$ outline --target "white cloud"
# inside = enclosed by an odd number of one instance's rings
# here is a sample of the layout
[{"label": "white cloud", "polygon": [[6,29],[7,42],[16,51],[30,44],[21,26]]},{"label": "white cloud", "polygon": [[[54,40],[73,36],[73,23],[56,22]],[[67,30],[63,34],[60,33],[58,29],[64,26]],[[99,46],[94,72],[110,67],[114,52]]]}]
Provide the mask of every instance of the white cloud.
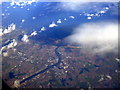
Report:
[{"label": "white cloud", "polygon": [[15,5],[22,6],[30,5],[34,2],[37,2],[37,0],[4,0],[1,2],[11,2],[11,6]]},{"label": "white cloud", "polygon": [[92,19],[92,17],[87,17],[87,19]]},{"label": "white cloud", "polygon": [[110,51],[115,52],[117,52],[118,48],[118,25],[117,23],[107,22],[97,22],[95,23],[87,23],[80,26],[76,28],[72,35],[68,36],[65,40],[69,43],[80,45],[83,49],[85,49],[89,50],[94,53],[106,53]]},{"label": "white cloud", "polygon": [[[31,4],[33,2],[38,2],[36,1],[41,2],[118,2],[120,0],[1,0],[0,2],[9,2],[13,1],[16,2],[14,1],[19,2],[24,2],[25,6],[27,4]],[[18,5],[21,5],[21,3],[19,4],[18,2]]]},{"label": "white cloud", "polygon": [[43,27],[42,26],[41,31],[45,31],[46,29],[47,28]]},{"label": "white cloud", "polygon": [[100,11],[101,14],[105,13],[105,11],[101,10],[103,11]]},{"label": "white cloud", "polygon": [[51,22],[53,23],[48,26],[50,27],[54,27],[59,26],[54,23],[56,22]]},{"label": "white cloud", "polygon": [[[3,46],[0,50],[0,55],[4,49],[8,49],[16,47],[18,43],[15,39],[11,39],[13,40],[8,40],[8,43],[10,41],[12,42],[7,45]],[[4,56],[8,55],[6,54],[8,53],[4,53]]]},{"label": "white cloud", "polygon": [[116,58],[114,59],[118,62],[120,62],[120,59]]},{"label": "white cloud", "polygon": [[8,56],[8,50],[7,52],[3,52],[3,56],[6,57]]},{"label": "white cloud", "polygon": [[94,16],[94,14],[86,14],[86,16]]},{"label": "white cloud", "polygon": [[64,18],[65,21],[68,19]]},{"label": "white cloud", "polygon": [[30,36],[34,36],[38,34],[37,33],[35,30],[34,32],[32,32]]},{"label": "white cloud", "polygon": [[60,19],[56,22],[58,23],[62,23],[61,19]]},{"label": "white cloud", "polygon": [[82,8],[80,7],[83,6],[84,2],[61,2],[60,7],[61,7],[66,10],[72,10],[76,11]]},{"label": "white cloud", "polygon": [[76,17],[72,16],[70,16],[68,17],[74,19]]},{"label": "white cloud", "polygon": [[[83,12],[81,11],[87,11],[88,9],[91,13],[92,9],[89,9],[93,7],[93,6],[94,5],[94,7],[97,6],[96,8],[97,9],[93,8],[96,13],[96,10],[98,10],[102,9],[103,5],[102,7],[102,4],[100,4],[96,3],[96,4],[97,5],[93,4],[90,3],[93,2],[113,2],[114,3],[119,1],[117,0],[98,0],[100,1],[96,0],[69,0],[68,2],[65,0],[66,1],[61,1],[61,3],[57,6],[67,11],[75,11],[75,12],[79,11]],[[111,9],[111,6],[104,8],[105,11],[100,12],[102,13],[106,13],[104,12],[107,11],[110,7]],[[108,5],[110,5],[109,3]]]},{"label": "white cloud", "polygon": [[15,30],[16,29],[16,25],[12,23],[12,24],[9,25],[8,28],[3,29],[5,30],[1,29],[0,30],[0,36],[4,35],[5,34],[9,33]]},{"label": "white cloud", "polygon": [[7,48],[9,49],[10,48],[17,46],[18,43],[17,42],[14,38],[12,41],[12,43],[8,44]]},{"label": "white cloud", "polygon": [[[119,2],[119,0],[53,0],[51,1],[55,1],[68,2]],[[48,1],[50,0],[46,0],[44,1]],[[37,0],[39,1],[41,0]]]},{"label": "white cloud", "polygon": [[22,23],[25,22],[25,19],[22,19]]},{"label": "white cloud", "polygon": [[[89,3],[93,1],[87,0],[71,0],[73,1],[63,2],[61,1],[60,5],[59,3],[59,7],[60,7],[65,10],[68,11],[80,11],[81,9],[81,11],[89,9],[90,4]],[[97,5],[97,8],[101,7],[99,6],[101,5]]]},{"label": "white cloud", "polygon": [[4,29],[0,28],[0,36],[4,35],[3,34],[3,30]]},{"label": "white cloud", "polygon": [[37,18],[36,17],[32,17],[33,20]]},{"label": "white cloud", "polygon": [[25,34],[21,40],[24,42],[27,42],[25,43],[29,42],[28,35]]}]

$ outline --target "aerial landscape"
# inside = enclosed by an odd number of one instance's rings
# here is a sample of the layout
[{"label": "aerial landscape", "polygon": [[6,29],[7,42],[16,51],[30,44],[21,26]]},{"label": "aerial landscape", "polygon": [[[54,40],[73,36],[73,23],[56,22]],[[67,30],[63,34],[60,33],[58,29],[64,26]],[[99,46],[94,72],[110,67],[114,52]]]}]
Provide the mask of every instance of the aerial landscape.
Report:
[{"label": "aerial landscape", "polygon": [[57,2],[35,2],[35,0],[25,0],[17,1],[13,0],[12,2],[1,2],[0,6],[2,6],[2,27],[0,27],[0,39],[2,43],[0,47],[0,53],[2,56],[2,61],[0,61],[2,64],[2,78],[7,85],[12,88],[76,88],[87,89],[91,90],[94,88],[120,88],[120,83],[119,76],[120,70],[119,72],[120,61],[118,57],[118,2]]}]

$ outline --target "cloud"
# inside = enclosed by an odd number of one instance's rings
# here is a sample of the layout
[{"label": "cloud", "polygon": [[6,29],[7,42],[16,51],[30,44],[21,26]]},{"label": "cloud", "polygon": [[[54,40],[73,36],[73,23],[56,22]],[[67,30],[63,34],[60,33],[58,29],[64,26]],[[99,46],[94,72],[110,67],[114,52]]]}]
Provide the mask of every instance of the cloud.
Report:
[{"label": "cloud", "polygon": [[[83,10],[85,14],[86,11],[93,12],[91,11],[96,12],[102,9],[103,8],[103,4],[100,4],[100,2],[106,2],[106,3],[106,4],[108,4],[110,8],[114,8],[109,4],[111,3],[108,3],[107,2],[113,2],[113,4],[117,5],[118,0],[98,0],[100,1],[96,0],[69,0],[68,2],[65,0],[66,1],[61,1],[61,3],[57,6],[63,9],[64,10],[69,11],[73,11],[78,12],[79,11],[83,12]],[[92,2],[99,2],[97,3],[90,3]],[[102,13],[105,13],[103,10]],[[116,11],[115,9],[114,11]]]},{"label": "cloud", "polygon": [[50,28],[55,27],[59,26],[54,23],[56,22],[52,22],[49,26]]},{"label": "cloud", "polygon": [[90,51],[90,52],[102,54],[103,53],[112,52],[110,51],[115,52],[117,52],[118,48],[118,25],[117,23],[107,22],[98,22],[94,23],[86,23],[77,27],[76,29],[75,27],[75,30],[72,35],[69,36],[64,40],[71,44],[76,44],[80,46],[84,49],[86,49]]},{"label": "cloud", "polygon": [[56,22],[58,23],[62,23],[61,19],[60,19]]},{"label": "cloud", "polygon": [[86,3],[84,2],[61,2],[60,7],[63,7],[61,8],[68,11],[70,10],[77,11],[79,10],[84,6],[86,5],[82,5]]},{"label": "cloud", "polygon": [[[34,2],[119,2],[119,0],[0,0],[0,3],[5,2],[13,2],[17,5],[22,6],[20,5],[24,6],[23,5],[21,2],[25,3],[23,4],[25,5],[30,4]],[[14,5],[14,4],[13,3],[13,5]]]},{"label": "cloud", "polygon": [[[119,0],[50,0],[52,1],[56,1],[67,2],[119,2]],[[49,0],[44,0],[47,1]],[[39,1],[40,0],[38,0],[38,1]]]},{"label": "cloud", "polygon": [[74,19],[76,17],[72,16],[70,16],[68,17]]},{"label": "cloud", "polygon": [[45,31],[46,29],[47,28],[43,27],[42,26],[41,31]]},{"label": "cloud", "polygon": [[25,34],[21,40],[24,42],[27,42],[25,43],[29,42],[29,38],[28,40],[29,36]]},{"label": "cloud", "polygon": [[34,32],[32,32],[30,36],[34,36],[38,34],[37,33],[35,30]]},{"label": "cloud", "polygon": [[[0,50],[0,55],[4,49],[8,49],[16,47],[18,44],[17,40],[13,39],[11,40],[7,40],[9,41],[5,43],[11,42],[8,44],[3,46]],[[9,53],[5,52],[7,53],[4,53],[4,57],[5,56]]]},{"label": "cloud", "polygon": [[8,44],[7,48],[11,48],[17,46],[18,43],[17,42],[14,38],[12,41],[12,43]]},{"label": "cloud", "polygon": [[9,25],[8,28],[5,28],[4,31],[1,27],[0,30],[0,36],[4,35],[5,34],[9,33],[15,30],[16,29],[16,25],[12,23],[12,24]]}]

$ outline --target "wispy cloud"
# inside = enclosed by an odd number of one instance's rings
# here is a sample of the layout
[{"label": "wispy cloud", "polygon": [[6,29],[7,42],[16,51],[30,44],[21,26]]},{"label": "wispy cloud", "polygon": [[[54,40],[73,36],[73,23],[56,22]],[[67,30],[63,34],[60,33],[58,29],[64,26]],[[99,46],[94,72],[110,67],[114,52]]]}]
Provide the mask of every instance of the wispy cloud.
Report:
[{"label": "wispy cloud", "polygon": [[105,53],[113,51],[111,52],[117,52],[118,48],[118,25],[117,23],[107,22],[98,22],[96,23],[88,23],[78,26],[75,30],[72,35],[69,36],[65,39],[68,43],[80,45],[83,49],[87,49],[94,53],[100,53],[98,54]]},{"label": "wispy cloud", "polygon": [[83,5],[87,3],[85,2],[61,2],[60,7],[64,9],[65,10],[69,11],[70,10],[77,11],[81,9],[86,5]]},{"label": "wispy cloud", "polygon": [[[59,7],[61,7],[63,9],[68,11],[80,11],[80,10],[84,10],[85,11],[85,10],[89,10],[90,9],[90,11],[92,11],[91,8],[97,7],[97,10],[102,9],[103,6],[100,3],[91,3],[91,2],[113,2],[113,3],[118,2],[118,0],[69,0],[68,2],[64,2],[64,0],[63,1],[61,1],[61,3],[59,4]],[[93,7],[93,6],[95,6]],[[90,7],[92,7],[90,8]]]}]

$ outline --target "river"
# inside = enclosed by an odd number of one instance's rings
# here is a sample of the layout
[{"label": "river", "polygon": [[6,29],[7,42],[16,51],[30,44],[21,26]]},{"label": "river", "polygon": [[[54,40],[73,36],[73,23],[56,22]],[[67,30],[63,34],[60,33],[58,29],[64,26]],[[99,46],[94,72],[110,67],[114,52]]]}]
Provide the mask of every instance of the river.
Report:
[{"label": "river", "polygon": [[58,53],[59,46],[57,46],[54,51],[55,51],[55,53],[58,58],[58,62],[54,64],[49,66],[41,71],[30,76],[26,78],[21,81],[20,80],[20,84],[24,83],[25,81],[29,80],[42,73],[43,73],[52,68],[55,66],[58,66],[56,65],[60,64],[61,60],[61,56],[59,52]]}]

